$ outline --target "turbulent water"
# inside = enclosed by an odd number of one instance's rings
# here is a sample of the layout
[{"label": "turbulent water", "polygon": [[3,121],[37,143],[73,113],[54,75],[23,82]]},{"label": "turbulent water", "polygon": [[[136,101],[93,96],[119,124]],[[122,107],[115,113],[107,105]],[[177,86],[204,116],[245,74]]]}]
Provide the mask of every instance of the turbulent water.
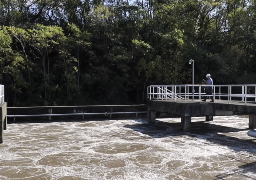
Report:
[{"label": "turbulent water", "polygon": [[84,179],[128,179],[133,180],[148,179],[152,180],[177,179],[200,179],[204,180],[213,179],[256,179],[256,139],[251,137],[247,136],[248,126],[248,118],[235,116],[227,117],[214,117],[214,121],[205,123],[204,118],[192,118],[192,130],[190,133],[181,131],[180,118],[174,118],[158,119],[157,124],[153,125],[149,125],[145,119],[109,120],[96,120],[76,122],[27,123],[8,124],[7,128],[4,132],[4,143],[0,145],[0,180],[11,179],[56,179],[61,180]]}]

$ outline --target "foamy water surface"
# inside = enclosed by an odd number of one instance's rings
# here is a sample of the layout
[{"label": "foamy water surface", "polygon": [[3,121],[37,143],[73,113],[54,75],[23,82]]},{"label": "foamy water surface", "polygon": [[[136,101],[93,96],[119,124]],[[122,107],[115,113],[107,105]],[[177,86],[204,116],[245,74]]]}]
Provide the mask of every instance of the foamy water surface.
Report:
[{"label": "foamy water surface", "polygon": [[192,118],[192,128],[191,132],[183,132],[180,127],[180,118],[173,118],[159,119],[155,125],[151,125],[144,119],[110,120],[96,120],[76,122],[27,123],[8,124],[7,128],[4,132],[4,143],[0,145],[0,180],[11,179],[56,179],[60,180],[85,179],[129,179],[133,180],[148,179],[152,180],[177,179],[191,180],[192,179],[200,179],[204,180],[213,179],[256,179],[256,139],[251,137],[247,136],[248,126],[248,117],[228,116],[230,117],[214,117],[214,121],[210,122],[205,122],[204,117],[196,118]]}]

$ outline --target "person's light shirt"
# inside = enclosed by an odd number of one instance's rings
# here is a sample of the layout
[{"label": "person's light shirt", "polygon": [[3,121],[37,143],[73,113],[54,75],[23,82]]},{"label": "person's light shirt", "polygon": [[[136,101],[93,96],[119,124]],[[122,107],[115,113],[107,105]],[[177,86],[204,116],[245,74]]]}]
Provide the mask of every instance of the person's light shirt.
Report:
[{"label": "person's light shirt", "polygon": [[[212,78],[208,78],[207,80],[207,84],[209,85],[213,85],[213,81]],[[208,86],[210,87],[211,87],[213,86]]]}]

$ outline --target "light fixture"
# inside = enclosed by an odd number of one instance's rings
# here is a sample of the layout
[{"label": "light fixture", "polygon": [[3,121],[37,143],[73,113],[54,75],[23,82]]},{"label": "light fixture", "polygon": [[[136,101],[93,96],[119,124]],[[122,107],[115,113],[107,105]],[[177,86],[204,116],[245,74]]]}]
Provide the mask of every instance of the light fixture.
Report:
[{"label": "light fixture", "polygon": [[191,59],[189,60],[189,64],[192,64],[192,87],[193,85],[192,90],[192,98],[194,101],[194,61],[195,60]]}]

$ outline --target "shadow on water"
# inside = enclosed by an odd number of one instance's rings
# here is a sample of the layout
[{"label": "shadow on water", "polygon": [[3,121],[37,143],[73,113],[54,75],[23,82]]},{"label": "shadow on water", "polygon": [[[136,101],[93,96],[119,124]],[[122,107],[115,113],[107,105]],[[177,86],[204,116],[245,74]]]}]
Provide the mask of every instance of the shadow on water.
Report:
[{"label": "shadow on water", "polygon": [[238,167],[238,168],[231,171],[227,173],[223,173],[216,176],[216,179],[228,179],[228,178],[233,176],[234,175],[238,174],[245,177],[247,179],[256,179],[254,178],[253,178],[247,175],[245,175],[245,173],[252,172],[252,173],[256,173],[256,162],[251,162],[253,163],[248,163],[244,165]]},{"label": "shadow on water", "polygon": [[153,138],[161,138],[171,136],[179,136],[184,135],[197,138],[204,139],[215,144],[218,144],[222,146],[226,146],[236,151],[246,151],[250,153],[256,153],[256,143],[250,139],[240,139],[236,137],[227,136],[225,133],[235,132],[239,132],[249,130],[249,128],[243,128],[245,129],[224,126],[210,123],[203,121],[192,122],[192,127],[190,131],[186,132],[181,129],[181,122],[170,122],[172,123],[159,121],[156,120],[156,124],[148,124],[145,119],[142,124],[126,125],[124,127],[132,129],[139,132],[150,136]]},{"label": "shadow on water", "polygon": [[161,138],[169,136],[173,136],[186,135],[194,136],[203,137],[202,135],[206,136],[211,134],[211,133],[215,134],[219,133],[236,132],[242,131],[244,130],[248,130],[248,128],[244,129],[239,128],[229,127],[214,124],[210,124],[204,121],[192,122],[192,128],[190,132],[186,132],[181,129],[181,123],[179,122],[174,122],[168,123],[170,122],[164,122],[156,120],[156,124],[149,124],[148,125],[147,120],[142,120],[140,124],[129,125],[125,125],[124,127],[129,128],[142,133],[150,136],[154,138]]},{"label": "shadow on water", "polygon": [[[148,124],[146,119],[142,123],[133,125],[126,125],[123,127],[129,128],[149,136],[153,138],[161,138],[173,136],[181,136],[186,135],[186,137],[203,139],[207,141],[206,144],[208,144],[207,142],[213,143],[221,146],[225,146],[241,154],[238,156],[243,156],[243,153],[246,152],[253,154],[252,157],[256,154],[256,144],[254,140],[248,139],[240,139],[236,137],[232,137],[225,135],[225,133],[245,131],[250,129],[246,128],[245,129],[223,126],[209,123],[204,121],[192,122],[192,128],[190,132],[184,132],[181,128],[181,123],[173,122],[172,123],[157,121],[156,119],[156,124]],[[238,171],[241,173],[250,172],[256,173],[256,162],[252,163],[249,163],[243,160],[237,160],[237,158],[233,158],[234,160],[239,161],[246,164],[239,167]],[[233,174],[222,174],[215,177],[218,179],[222,179],[230,176]],[[220,153],[221,156],[227,156]],[[204,148],[203,146],[198,148]],[[228,157],[229,158],[233,159],[232,157]],[[238,173],[237,171],[233,173]]]},{"label": "shadow on water", "polygon": [[246,165],[239,166],[239,168],[243,169],[243,173],[250,172],[256,173],[256,160],[255,162],[244,164]]}]

